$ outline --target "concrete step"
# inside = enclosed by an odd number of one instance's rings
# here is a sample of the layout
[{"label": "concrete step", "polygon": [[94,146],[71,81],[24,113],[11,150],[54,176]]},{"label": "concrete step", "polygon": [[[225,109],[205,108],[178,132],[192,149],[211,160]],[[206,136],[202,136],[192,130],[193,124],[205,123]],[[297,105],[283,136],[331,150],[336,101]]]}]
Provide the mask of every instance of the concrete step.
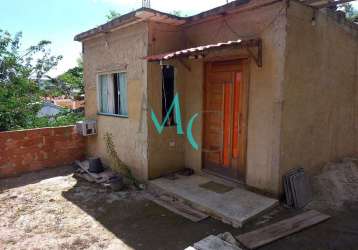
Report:
[{"label": "concrete step", "polygon": [[204,188],[209,183],[213,181],[210,178],[198,175],[184,176],[177,175],[175,179],[160,178],[152,181],[150,181],[150,189],[155,192],[172,196],[184,203],[217,219],[234,227],[242,227],[247,221],[264,212],[278,205],[278,200],[266,197],[252,192],[240,187],[234,187],[226,192],[217,192]]},{"label": "concrete step", "polygon": [[203,213],[190,206],[187,205],[183,202],[173,197],[168,194],[163,194],[161,195],[152,195],[148,198],[155,203],[169,210],[190,220],[194,222],[198,222],[203,220],[209,217],[206,213]]}]

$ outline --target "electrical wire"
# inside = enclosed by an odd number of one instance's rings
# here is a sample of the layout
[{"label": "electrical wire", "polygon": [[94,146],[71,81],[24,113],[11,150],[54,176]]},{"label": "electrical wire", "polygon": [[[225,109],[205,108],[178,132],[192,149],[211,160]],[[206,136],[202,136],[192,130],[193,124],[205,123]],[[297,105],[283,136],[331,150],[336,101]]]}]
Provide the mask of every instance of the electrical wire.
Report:
[{"label": "electrical wire", "polygon": [[276,21],[281,15],[284,9],[285,10],[288,8],[285,6],[283,6],[273,18],[264,28],[257,33],[252,33],[248,35],[242,36],[244,35],[240,34],[233,29],[233,27],[229,24],[227,19],[225,18],[227,17],[223,17],[224,22],[228,29],[239,38],[250,38],[257,37],[259,36],[276,22]]}]

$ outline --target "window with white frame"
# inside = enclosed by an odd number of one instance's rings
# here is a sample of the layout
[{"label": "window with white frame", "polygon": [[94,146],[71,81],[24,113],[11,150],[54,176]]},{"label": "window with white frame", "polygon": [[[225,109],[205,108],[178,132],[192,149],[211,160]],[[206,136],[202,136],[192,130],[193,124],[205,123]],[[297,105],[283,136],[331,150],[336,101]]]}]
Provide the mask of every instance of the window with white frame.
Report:
[{"label": "window with white frame", "polygon": [[98,80],[98,109],[99,113],[104,114],[116,115],[127,116],[128,114],[127,91],[127,80],[126,73],[121,72],[119,73],[103,74],[99,75]]}]

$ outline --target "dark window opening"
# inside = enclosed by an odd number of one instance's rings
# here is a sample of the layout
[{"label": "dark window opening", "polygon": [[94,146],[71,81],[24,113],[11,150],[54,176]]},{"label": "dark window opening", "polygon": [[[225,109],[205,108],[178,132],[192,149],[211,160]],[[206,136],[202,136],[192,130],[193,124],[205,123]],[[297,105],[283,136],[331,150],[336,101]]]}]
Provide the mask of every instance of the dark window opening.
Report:
[{"label": "dark window opening", "polygon": [[[162,119],[163,122],[173,102],[174,98],[174,67],[169,65],[164,65],[162,68]],[[175,126],[174,111],[173,109],[169,116],[169,119],[166,121],[165,126]]]},{"label": "dark window opening", "polygon": [[120,110],[119,93],[119,87],[118,74],[116,73],[114,74],[113,75],[113,85],[114,101],[114,114],[120,114]]}]

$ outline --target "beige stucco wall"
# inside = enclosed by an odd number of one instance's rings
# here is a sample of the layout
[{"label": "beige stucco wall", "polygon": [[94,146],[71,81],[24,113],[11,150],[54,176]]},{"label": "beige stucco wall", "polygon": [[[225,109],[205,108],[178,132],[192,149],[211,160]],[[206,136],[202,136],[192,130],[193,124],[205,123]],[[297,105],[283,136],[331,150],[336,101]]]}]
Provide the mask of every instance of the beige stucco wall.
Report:
[{"label": "beige stucco wall", "polygon": [[[282,88],[284,71],[284,61],[286,26],[285,4],[279,3],[270,6],[236,14],[226,16],[226,20],[230,26],[225,25],[222,17],[213,19],[207,22],[190,24],[176,30],[166,30],[162,27],[157,26],[155,39],[150,39],[151,48],[162,48],[166,46],[164,51],[171,51],[184,48],[250,37],[260,37],[263,41],[263,68],[258,68],[254,61],[250,59],[249,102],[248,137],[247,160],[247,174],[246,181],[248,185],[274,193],[278,190],[280,137]],[[188,142],[185,136],[177,136],[174,128],[169,129],[165,135],[159,136],[150,120],[149,125],[149,171],[153,173],[152,177],[157,177],[160,171],[169,172],[183,166],[192,168],[201,172],[201,151],[195,151]],[[187,71],[178,61],[174,62],[177,67],[177,81],[176,86],[181,98],[184,129],[192,115],[203,110],[203,70],[204,60],[184,60],[191,68],[191,72]],[[155,63],[149,63],[148,74],[149,101],[157,114],[161,114],[160,66]],[[215,53],[205,59],[210,61],[213,57],[228,56],[237,56],[248,57],[245,49]],[[194,125],[193,134],[196,140],[201,144],[202,136],[202,122],[200,117]],[[175,149],[168,146],[171,141],[177,141]],[[157,39],[159,30],[161,39]],[[158,147],[159,140],[163,145]]]},{"label": "beige stucco wall", "polygon": [[[101,35],[90,39],[83,42],[84,50],[84,71],[85,89],[86,97],[85,101],[86,119],[97,119],[98,135],[89,137],[87,143],[87,151],[90,156],[99,156],[108,164],[105,141],[102,139],[107,131],[113,135],[113,140],[120,158],[131,168],[136,176],[141,179],[147,179],[148,153],[148,139],[146,108],[146,99],[147,80],[146,76],[147,68],[147,62],[141,58],[147,55],[148,37],[148,27],[147,23],[143,22],[128,27],[116,30],[105,35]],[[97,93],[96,89],[97,73],[102,72],[123,71],[127,71],[128,87],[128,118],[97,115]]]},{"label": "beige stucco wall", "polygon": [[[148,169],[150,178],[154,178],[179,169],[184,168],[184,144],[185,136],[181,135],[177,135],[176,127],[166,127],[161,135],[158,133],[150,116],[152,109],[161,123],[162,119],[162,87],[161,66],[157,63],[148,63],[148,115],[149,153]],[[174,51],[182,48],[184,40],[180,28],[176,26],[154,22],[149,22],[149,55],[157,54],[170,51]],[[183,68],[176,62],[171,62],[175,67],[175,92],[179,93],[180,99],[183,96],[185,87]],[[181,104],[181,112],[185,113],[185,107]]]},{"label": "beige stucco wall", "polygon": [[[284,53],[285,49],[285,4],[276,4],[271,6],[254,10],[249,12],[245,12],[225,18],[236,34],[234,34],[227,26],[223,25],[223,21],[219,19],[208,23],[204,23],[190,28],[187,33],[191,41],[195,41],[196,44],[205,44],[215,42],[237,39],[241,37],[260,37],[263,42],[263,68],[258,68],[254,60],[250,59],[249,92],[248,129],[246,179],[247,185],[270,192],[275,192],[277,188],[278,171],[280,110],[277,106],[279,105],[281,97],[280,95],[283,78]],[[201,161],[198,167],[198,152],[195,154],[186,154],[186,162],[196,162],[195,168],[201,167]],[[194,109],[192,111],[187,108],[187,112],[191,113]],[[218,30],[218,34],[212,33]],[[195,100],[200,96],[194,96]],[[243,54],[242,50],[238,55]]]},{"label": "beige stucco wall", "polygon": [[316,14],[316,23],[312,24],[313,10],[291,1],[288,14],[287,53],[285,70],[284,101],[282,120],[281,169],[280,174],[284,174],[287,170],[300,166],[304,167],[311,174],[328,161],[332,161],[346,156],[350,156],[358,153],[358,102],[357,58],[358,54],[358,32],[336,21],[332,15],[326,15],[320,12]]},{"label": "beige stucco wall", "polygon": [[[187,166],[200,172],[202,167],[201,150],[195,151],[188,142],[186,135],[187,123],[193,114],[203,111],[204,64],[206,60],[249,57],[246,50],[225,50],[211,53],[203,60],[174,60],[166,62],[175,66],[176,70],[175,88],[180,98],[184,135],[177,135],[176,127],[166,128],[161,136],[157,133],[149,114],[153,110],[161,121],[161,72],[159,63],[148,63],[140,58],[148,54],[156,54],[185,48],[243,38],[260,37],[263,42],[263,67],[259,68],[253,60],[249,58],[249,96],[246,183],[250,186],[269,192],[278,194],[281,189],[281,176],[289,169],[302,165],[311,173],[325,162],[358,153],[358,112],[357,77],[358,65],[357,31],[353,32],[330,17],[320,13],[316,16],[316,25],[311,24],[313,10],[291,1],[287,14],[285,2],[234,14],[227,14],[224,22],[223,17],[213,18],[204,22],[194,22],[179,26],[153,22],[143,22],[102,35],[84,41],[84,72],[86,87],[86,117],[98,121],[98,135],[88,138],[88,154],[99,156],[107,160],[103,137],[106,132],[112,133],[117,150],[122,160],[133,169],[134,173],[142,179],[153,178]],[[97,115],[96,79],[98,72],[116,71],[125,69],[128,74],[128,86],[129,118],[122,118]],[[193,128],[193,136],[201,145],[202,137],[202,121],[200,115]],[[263,1],[252,1],[246,9]],[[190,72],[183,64],[190,66]]]}]

